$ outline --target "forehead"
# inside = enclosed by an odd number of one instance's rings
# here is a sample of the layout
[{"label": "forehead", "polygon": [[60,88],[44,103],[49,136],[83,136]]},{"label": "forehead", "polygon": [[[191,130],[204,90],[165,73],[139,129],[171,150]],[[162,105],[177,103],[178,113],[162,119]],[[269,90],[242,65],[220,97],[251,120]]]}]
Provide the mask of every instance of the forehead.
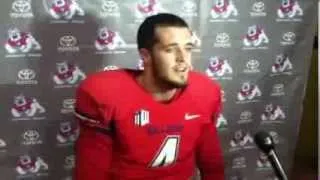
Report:
[{"label": "forehead", "polygon": [[189,43],[187,42],[191,41],[191,32],[189,28],[185,27],[157,27],[155,31],[155,35],[157,42],[162,43],[171,43],[176,42],[176,43],[180,42],[184,43],[182,42]]}]

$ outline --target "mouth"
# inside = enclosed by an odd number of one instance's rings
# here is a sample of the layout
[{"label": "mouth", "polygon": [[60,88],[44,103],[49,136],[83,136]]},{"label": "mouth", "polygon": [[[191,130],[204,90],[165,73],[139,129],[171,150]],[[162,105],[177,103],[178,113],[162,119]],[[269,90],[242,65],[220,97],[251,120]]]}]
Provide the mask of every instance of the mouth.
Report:
[{"label": "mouth", "polygon": [[183,73],[187,72],[189,68],[186,66],[175,66],[174,69],[174,71],[179,73]]}]

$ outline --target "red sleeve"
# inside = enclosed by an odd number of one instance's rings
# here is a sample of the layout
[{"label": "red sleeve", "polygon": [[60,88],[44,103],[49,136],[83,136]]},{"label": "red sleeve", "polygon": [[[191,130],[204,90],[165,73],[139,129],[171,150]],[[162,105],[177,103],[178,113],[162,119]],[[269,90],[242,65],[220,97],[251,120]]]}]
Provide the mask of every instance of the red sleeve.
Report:
[{"label": "red sleeve", "polygon": [[207,124],[203,127],[201,136],[198,143],[197,148],[197,164],[199,169],[201,173],[201,180],[224,180],[224,163],[223,154],[220,143],[219,137],[215,126],[216,120],[222,108],[221,97],[221,93],[219,87],[215,94],[216,94],[214,105],[212,113],[212,124]]},{"label": "red sleeve", "polygon": [[87,88],[79,87],[76,94],[76,100],[75,115],[80,127],[80,133],[78,138],[75,144],[75,154],[76,160],[74,172],[74,180],[108,180],[108,170],[110,166],[112,154],[112,137],[110,133],[109,122],[112,122],[108,119],[105,119],[105,115],[97,101],[94,99],[93,95],[88,92]]}]

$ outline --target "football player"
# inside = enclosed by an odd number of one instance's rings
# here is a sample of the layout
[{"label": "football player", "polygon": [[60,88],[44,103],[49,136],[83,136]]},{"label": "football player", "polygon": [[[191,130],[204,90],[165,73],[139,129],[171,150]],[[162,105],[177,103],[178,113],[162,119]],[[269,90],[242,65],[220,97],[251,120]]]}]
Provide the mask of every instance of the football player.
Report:
[{"label": "football player", "polygon": [[224,162],[218,134],[215,126],[216,120],[221,110],[221,90],[219,85],[200,72],[191,71],[192,33],[186,22],[179,17],[172,14],[162,13],[156,15],[149,16],[139,27],[137,36],[138,50],[143,63],[144,70],[122,69],[110,71],[104,71],[89,75],[80,85],[76,94],[76,101],[75,114],[80,123],[80,134],[75,146],[76,162],[74,174],[75,180],[126,180],[130,179],[143,180],[189,180],[196,174],[196,167],[200,170],[202,180],[224,180]]}]

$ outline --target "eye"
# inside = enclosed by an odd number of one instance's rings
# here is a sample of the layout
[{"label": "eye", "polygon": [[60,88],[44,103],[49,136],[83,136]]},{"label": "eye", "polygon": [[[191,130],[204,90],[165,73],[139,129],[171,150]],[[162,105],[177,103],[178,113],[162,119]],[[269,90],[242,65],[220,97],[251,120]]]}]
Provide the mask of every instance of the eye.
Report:
[{"label": "eye", "polygon": [[174,48],[167,48],[166,47],[165,52],[170,53],[172,53],[174,50]]},{"label": "eye", "polygon": [[193,47],[191,46],[189,46],[185,48],[187,52],[188,52],[192,51]]}]

